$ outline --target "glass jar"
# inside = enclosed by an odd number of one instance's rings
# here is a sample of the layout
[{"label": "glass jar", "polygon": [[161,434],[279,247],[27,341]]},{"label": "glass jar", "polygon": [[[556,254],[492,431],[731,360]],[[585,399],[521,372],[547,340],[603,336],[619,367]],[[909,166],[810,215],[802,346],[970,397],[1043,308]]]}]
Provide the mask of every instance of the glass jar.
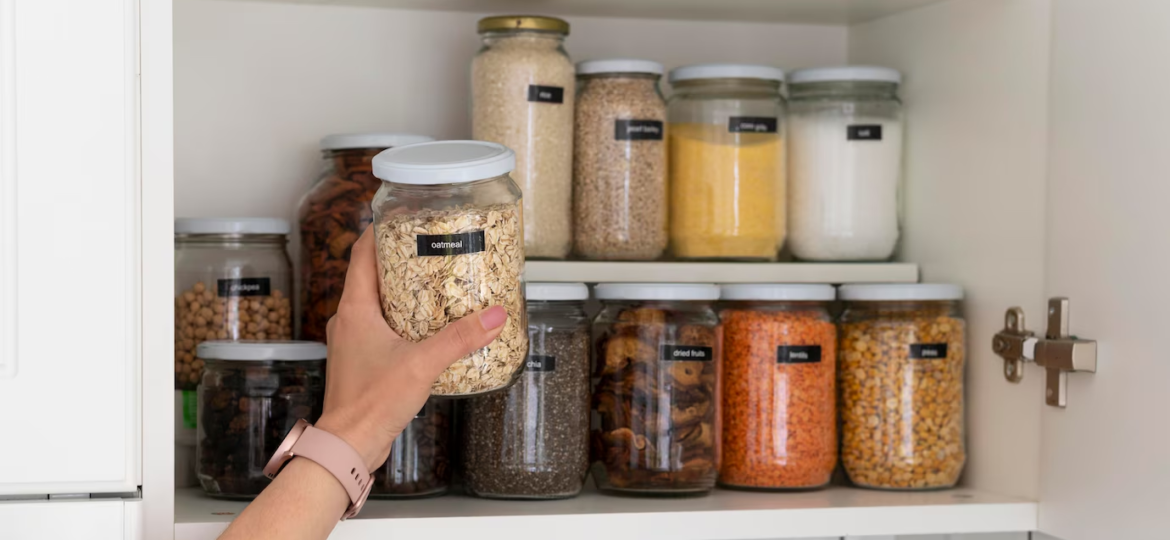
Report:
[{"label": "glass jar", "polygon": [[837,461],[836,374],[836,327],[827,309],[837,294],[831,285],[745,284],[723,286],[720,316],[723,325],[722,430],[720,485],[756,489],[807,489],[827,486]]},{"label": "glass jar", "polygon": [[666,179],[667,155],[664,140],[667,107],[657,84],[663,72],[661,64],[643,60],[621,60],[582,61],[577,67],[579,86],[577,98],[574,149],[574,251],[580,258],[599,260],[653,260],[662,256],[667,244],[667,194]]},{"label": "glass jar", "polygon": [[432,387],[432,396],[468,396],[506,388],[521,374],[528,347],[521,275],[525,264],[520,191],[508,175],[516,163],[513,152],[499,144],[477,141],[440,141],[385,150],[373,159],[373,174],[384,182],[372,201],[381,304],[385,320],[393,330],[408,341],[418,342],[440,332],[447,324],[474,312],[498,305],[504,307],[509,315],[502,331],[491,344],[459,360],[441,374]]},{"label": "glass jar", "polygon": [[965,465],[964,402],[965,323],[958,311],[963,289],[954,285],[928,284],[897,285],[848,285],[841,288],[840,297],[847,302],[840,323],[839,383],[842,438],[841,451],[844,468],[852,482],[863,487],[900,490],[918,490],[954,487]]},{"label": "glass jar", "polygon": [[796,71],[790,77],[790,187],[789,246],[794,256],[803,260],[825,261],[885,260],[891,257],[899,237],[899,192],[902,151],[902,105],[896,93],[902,77],[896,70],[874,67],[840,67]]},{"label": "glass jar", "polygon": [[349,263],[350,249],[372,220],[371,200],[382,182],[372,175],[372,158],[383,149],[434,140],[427,136],[396,133],[332,134],[320,140],[320,146],[324,160],[324,171],[299,203],[298,216],[301,247],[300,254],[301,289],[300,294],[300,337],[307,340],[326,342],[326,323],[335,313],[340,300]]},{"label": "glass jar", "polygon": [[717,473],[718,415],[719,320],[710,304],[719,297],[719,287],[705,284],[598,284],[594,295],[602,302],[602,309],[592,324],[596,355],[593,405],[596,421],[593,427],[593,476],[599,489],[611,491],[648,494],[706,493],[714,487]]},{"label": "glass jar", "polygon": [[674,92],[668,102],[670,174],[670,245],[675,257],[687,259],[774,260],[785,239],[786,176],[785,159],[785,103],[780,91],[784,78],[783,70],[771,67],[730,64],[713,64],[678,68],[669,73]]},{"label": "glass jar", "polygon": [[470,400],[466,403],[464,420],[463,470],[466,489],[473,495],[490,498],[535,499],[556,499],[576,496],[581,490],[589,465],[590,390],[589,321],[583,309],[589,292],[584,284],[528,283],[527,287],[528,329],[530,348],[524,374],[508,391]]},{"label": "glass jar", "polygon": [[472,62],[472,139],[501,143],[515,152],[517,165],[514,174],[523,194],[525,252],[530,258],[562,259],[568,256],[572,244],[571,215],[574,103],[574,67],[563,47],[564,38],[569,34],[569,23],[556,18],[535,16],[502,16],[480,19],[477,28],[484,44]]},{"label": "glass jar", "polygon": [[373,481],[370,498],[416,498],[442,495],[448,491],[451,477],[450,456],[450,439],[452,427],[452,404],[451,400],[433,399],[428,401],[411,422],[394,441],[389,455],[385,463],[373,471]]},{"label": "glass jar", "polygon": [[262,470],[298,419],[316,422],[323,408],[325,344],[310,342],[235,342],[211,341],[200,344],[197,350],[198,357],[206,366],[198,392],[197,475],[204,491],[214,497],[250,499],[259,494],[270,482]]}]

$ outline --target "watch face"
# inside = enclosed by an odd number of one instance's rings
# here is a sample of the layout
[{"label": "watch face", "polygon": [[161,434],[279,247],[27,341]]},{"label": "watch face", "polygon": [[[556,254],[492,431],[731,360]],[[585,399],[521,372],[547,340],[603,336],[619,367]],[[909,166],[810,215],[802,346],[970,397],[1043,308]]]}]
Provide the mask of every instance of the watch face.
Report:
[{"label": "watch face", "polygon": [[263,471],[266,476],[270,479],[274,479],[285,463],[293,457],[290,452],[302,434],[311,424],[303,419],[299,419],[295,424],[268,462]]}]

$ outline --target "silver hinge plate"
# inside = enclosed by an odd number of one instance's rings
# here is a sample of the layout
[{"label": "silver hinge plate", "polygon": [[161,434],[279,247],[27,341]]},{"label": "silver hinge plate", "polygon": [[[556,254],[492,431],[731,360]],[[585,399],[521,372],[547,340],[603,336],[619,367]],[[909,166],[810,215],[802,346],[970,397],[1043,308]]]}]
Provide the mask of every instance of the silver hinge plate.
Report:
[{"label": "silver hinge plate", "polygon": [[1033,332],[1026,330],[1023,309],[1014,306],[1005,312],[1005,328],[993,337],[992,348],[1004,361],[1004,377],[1010,382],[1019,383],[1024,376],[1023,363],[1031,361],[1046,369],[1046,403],[1051,406],[1064,408],[1067,404],[1067,375],[1073,372],[1095,373],[1097,365],[1097,341],[1079,339],[1070,334],[1070,301],[1066,298],[1059,297],[1048,300],[1048,326],[1045,338],[1037,338]]}]

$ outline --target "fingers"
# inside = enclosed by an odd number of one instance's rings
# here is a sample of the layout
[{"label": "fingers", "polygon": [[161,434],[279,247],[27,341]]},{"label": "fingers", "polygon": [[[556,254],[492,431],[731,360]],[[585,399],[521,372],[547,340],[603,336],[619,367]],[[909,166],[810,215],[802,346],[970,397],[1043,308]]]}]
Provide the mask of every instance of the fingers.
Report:
[{"label": "fingers", "polygon": [[339,305],[339,310],[343,307],[360,311],[380,313],[380,305],[377,278],[377,271],[373,225],[367,227],[356,243],[352,247],[342,298]]},{"label": "fingers", "polygon": [[507,313],[503,307],[495,306],[486,310],[474,313],[450,324],[437,334],[421,342],[416,345],[418,361],[426,364],[427,371],[436,377],[457,360],[491,343],[500,333],[507,319]]}]

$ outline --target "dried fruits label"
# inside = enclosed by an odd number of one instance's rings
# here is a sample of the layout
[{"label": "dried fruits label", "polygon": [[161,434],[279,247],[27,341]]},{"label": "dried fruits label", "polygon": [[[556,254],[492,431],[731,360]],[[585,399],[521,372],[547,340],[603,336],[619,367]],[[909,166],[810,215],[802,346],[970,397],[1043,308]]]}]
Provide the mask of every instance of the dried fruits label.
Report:
[{"label": "dried fruits label", "polygon": [[816,345],[810,346],[778,346],[777,350],[776,363],[783,364],[817,363],[821,362],[822,356],[821,346]]},{"label": "dried fruits label", "polygon": [[713,347],[682,345],[661,345],[659,350],[660,352],[660,360],[665,361],[711,361],[713,358]]},{"label": "dried fruits label", "polygon": [[860,125],[847,125],[847,140],[854,141],[881,141],[883,136],[882,125],[858,124]]},{"label": "dried fruits label", "polygon": [[947,357],[948,347],[948,343],[926,343],[922,344],[909,344],[909,358],[914,359],[942,359]]},{"label": "dried fruits label", "polygon": [[271,295],[271,291],[270,278],[253,278],[217,279],[217,288],[218,296],[223,297],[238,297],[267,296]]},{"label": "dried fruits label", "polygon": [[555,371],[556,367],[556,357],[547,355],[529,355],[526,360],[525,370],[531,372],[548,372]]},{"label": "dried fruits label", "polygon": [[736,133],[744,132],[753,133],[777,133],[778,121],[776,117],[742,117],[734,116],[729,118],[729,132]]},{"label": "dried fruits label", "polygon": [[478,253],[485,251],[485,234],[483,230],[476,230],[471,232],[452,234],[416,235],[417,253],[418,257],[435,256],[448,256]]},{"label": "dried fruits label", "polygon": [[619,119],[615,121],[615,140],[655,140],[659,141],[663,140],[664,129],[662,121],[654,120]]},{"label": "dried fruits label", "polygon": [[529,102],[536,102],[562,104],[564,101],[564,88],[553,86],[529,85],[527,98]]}]

